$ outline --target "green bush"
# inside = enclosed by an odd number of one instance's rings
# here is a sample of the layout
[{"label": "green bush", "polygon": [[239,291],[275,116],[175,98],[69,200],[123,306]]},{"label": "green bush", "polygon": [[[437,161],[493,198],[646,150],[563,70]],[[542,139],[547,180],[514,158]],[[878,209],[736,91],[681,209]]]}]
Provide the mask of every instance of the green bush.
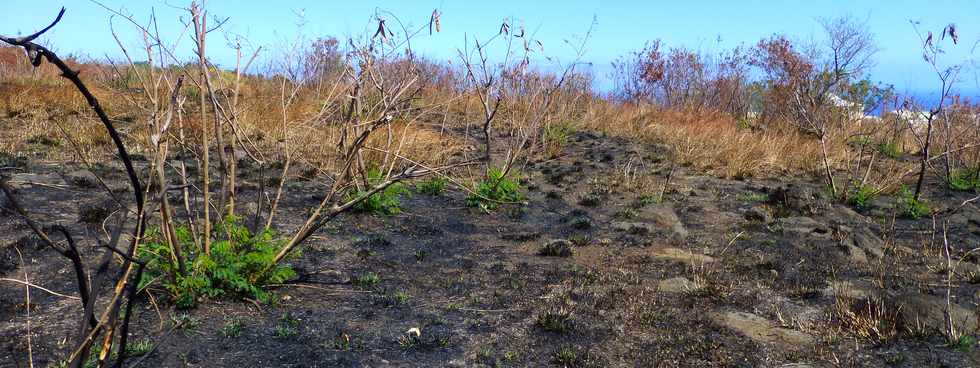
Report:
[{"label": "green bush", "polygon": [[[382,190],[369,196],[354,206],[355,211],[370,213],[381,216],[388,216],[397,214],[401,212],[401,197],[412,194],[402,183],[395,183]],[[381,172],[376,169],[372,169],[367,172],[368,185],[374,186],[380,183],[383,179]],[[360,197],[367,193],[363,191],[357,191],[349,196],[348,200]]]},{"label": "green bush", "polygon": [[555,157],[559,154],[566,144],[569,138],[574,132],[574,128],[571,122],[561,122],[557,123],[548,124],[543,128],[542,138],[547,156],[551,157]]},{"label": "green bush", "polygon": [[897,202],[897,207],[902,216],[911,219],[918,219],[929,214],[931,210],[926,200],[922,199],[915,199],[914,194],[907,187],[903,187],[900,193]]},{"label": "green bush", "polygon": [[888,157],[893,159],[897,159],[901,157],[903,153],[902,149],[898,143],[894,142],[883,142],[878,145],[878,151],[882,154]]},{"label": "green bush", "polygon": [[433,177],[433,178],[417,183],[415,187],[417,193],[435,196],[440,194],[444,191],[446,187],[448,182],[445,178],[439,177]]},{"label": "green bush", "polygon": [[148,229],[147,240],[139,249],[138,257],[148,264],[139,287],[146,287],[152,280],[159,280],[170,294],[172,301],[180,308],[195,307],[200,298],[214,298],[226,296],[251,298],[266,303],[271,301],[271,295],[263,288],[270,284],[281,283],[296,275],[290,265],[273,265],[274,257],[283,245],[283,240],[278,240],[274,231],[268,230],[253,234],[241,224],[238,218],[230,217],[217,224],[209,255],[195,244],[187,227],[183,225],[175,226],[176,240],[183,249],[185,274],[181,274],[174,258],[159,229]]},{"label": "green bush", "polygon": [[487,211],[495,209],[500,202],[515,202],[523,199],[519,182],[511,176],[505,177],[500,169],[494,167],[490,167],[484,180],[478,183],[473,193],[467,199],[467,205],[473,207],[479,207]]},{"label": "green bush", "polygon": [[868,185],[863,185],[853,189],[852,192],[848,198],[848,203],[858,208],[867,208],[874,199],[875,199],[876,195],[875,191],[873,187]]},{"label": "green bush", "polygon": [[951,189],[961,191],[968,191],[976,189],[980,189],[980,179],[977,169],[973,169],[963,168],[964,169],[953,170],[950,175],[950,179],[948,185]]}]

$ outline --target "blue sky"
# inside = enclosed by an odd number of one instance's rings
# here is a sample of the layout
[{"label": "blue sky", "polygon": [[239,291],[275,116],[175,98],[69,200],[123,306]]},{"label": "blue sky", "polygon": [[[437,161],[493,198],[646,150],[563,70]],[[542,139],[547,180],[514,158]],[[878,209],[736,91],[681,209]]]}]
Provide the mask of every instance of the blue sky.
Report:
[{"label": "blue sky", "polygon": [[[331,35],[340,37],[367,33],[376,26],[371,19],[376,10],[389,10],[406,23],[424,24],[434,8],[442,12],[442,33],[432,36],[425,35],[413,42],[415,51],[437,59],[453,59],[467,34],[486,38],[496,33],[503,18],[519,18],[526,29],[544,44],[546,55],[568,61],[574,53],[563,41],[583,35],[595,17],[597,23],[585,59],[593,64],[598,77],[604,78],[611,60],[658,37],[669,46],[680,45],[708,52],[717,51],[742,44],[749,45],[777,32],[798,40],[820,39],[819,18],[850,15],[867,21],[880,49],[871,78],[895,85],[899,91],[925,95],[937,87],[935,77],[920,56],[919,41],[908,20],[921,21],[920,29],[938,32],[948,23],[958,24],[961,44],[949,49],[943,60],[960,63],[980,58],[980,4],[973,0],[873,1],[626,1],[536,0],[456,1],[312,0],[246,1],[210,0],[207,5],[212,14],[231,18],[221,32],[242,35],[253,45],[272,50],[266,57],[279,56],[287,43],[300,32],[308,37]],[[45,42],[62,52],[80,52],[92,57],[118,57],[120,53],[109,31],[109,12],[88,0],[4,0],[5,8],[0,15],[0,34],[27,33],[48,22],[62,4],[68,9],[64,20],[46,37]],[[187,6],[182,0],[152,1],[104,0],[107,6],[133,14],[139,19],[147,20],[151,8],[156,11],[162,33],[174,35],[182,27],[179,20],[185,14],[174,6]],[[219,64],[228,65],[233,61],[232,53],[225,48],[222,34],[214,34],[209,52]],[[980,89],[975,68],[963,72],[960,89],[975,96]],[[114,23],[128,47],[138,47],[139,41],[126,23],[117,18]],[[307,20],[302,28],[298,28],[299,13]]]}]

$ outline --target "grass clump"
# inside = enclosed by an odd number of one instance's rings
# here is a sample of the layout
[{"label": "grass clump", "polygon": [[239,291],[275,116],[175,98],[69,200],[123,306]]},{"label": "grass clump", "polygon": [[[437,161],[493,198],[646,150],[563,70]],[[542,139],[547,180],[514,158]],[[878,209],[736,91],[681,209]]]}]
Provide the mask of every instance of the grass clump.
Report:
[{"label": "grass clump", "polygon": [[568,367],[569,366],[575,366],[578,360],[578,355],[577,351],[574,347],[570,346],[562,346],[553,354],[552,359],[555,364]]},{"label": "grass clump", "polygon": [[[401,197],[410,195],[411,193],[402,183],[394,183],[382,190],[368,196],[353,207],[357,211],[380,216],[388,216],[401,213]],[[370,169],[367,174],[367,184],[372,187],[381,183],[384,178],[378,169]],[[358,190],[349,196],[348,200],[360,197],[368,194],[362,190]]]},{"label": "grass clump", "polygon": [[544,331],[563,334],[569,332],[573,329],[572,320],[572,315],[570,310],[563,308],[558,308],[538,315],[536,325]]},{"label": "grass clump", "polygon": [[963,168],[963,169],[953,170],[950,174],[948,185],[950,189],[961,191],[968,191],[976,189],[980,189],[980,170]]},{"label": "grass clump", "polygon": [[356,276],[351,279],[351,283],[355,286],[359,288],[365,289],[370,288],[377,285],[381,282],[381,278],[377,273],[371,272],[367,272]]},{"label": "grass clump", "polygon": [[768,194],[764,193],[750,192],[739,193],[736,197],[738,201],[747,203],[760,202],[768,202],[769,198]]},{"label": "grass clump", "polygon": [[131,343],[126,346],[125,353],[126,357],[132,357],[141,356],[149,353],[153,349],[154,345],[152,341],[148,339],[141,339]]},{"label": "grass clump", "polygon": [[287,312],[281,316],[275,330],[275,338],[289,338],[295,336],[299,333],[299,320],[297,319]]},{"label": "grass clump", "polygon": [[439,195],[444,192],[447,186],[448,182],[445,178],[441,177],[433,177],[433,178],[417,183],[415,187],[416,192],[422,194],[428,195],[435,196]]},{"label": "grass clump", "polygon": [[932,211],[925,199],[916,199],[913,193],[907,187],[903,187],[899,194],[897,201],[897,209],[903,217],[914,220],[918,219],[927,215]]},{"label": "grass clump", "polygon": [[978,343],[977,338],[971,335],[961,335],[956,341],[954,348],[956,350],[963,353],[969,353],[973,351],[977,347]]},{"label": "grass clump", "polygon": [[175,226],[175,240],[183,250],[184,263],[182,272],[174,257],[171,247],[167,245],[159,228],[148,230],[146,243],[139,249],[138,258],[146,262],[147,267],[139,286],[145,288],[155,281],[161,282],[176,306],[180,308],[194,308],[201,298],[214,298],[226,296],[250,298],[266,304],[272,300],[271,295],[265,290],[265,286],[284,282],[296,275],[291,266],[274,264],[275,255],[283,245],[273,230],[267,229],[254,234],[241,224],[237,217],[228,217],[217,224],[209,253],[198,247],[186,225]]},{"label": "grass clump", "polygon": [[542,256],[555,257],[570,257],[573,255],[572,244],[569,240],[555,240],[547,243],[539,250],[538,254]]},{"label": "grass clump", "polygon": [[475,190],[467,199],[467,205],[471,207],[478,207],[486,211],[494,210],[501,202],[516,202],[523,199],[520,183],[510,175],[506,176],[500,169],[493,167],[489,167],[485,179],[477,184]]},{"label": "grass clump", "polygon": [[220,331],[221,335],[228,338],[234,338],[239,337],[242,333],[244,329],[244,325],[243,321],[237,318],[233,318],[225,321],[225,322]]}]

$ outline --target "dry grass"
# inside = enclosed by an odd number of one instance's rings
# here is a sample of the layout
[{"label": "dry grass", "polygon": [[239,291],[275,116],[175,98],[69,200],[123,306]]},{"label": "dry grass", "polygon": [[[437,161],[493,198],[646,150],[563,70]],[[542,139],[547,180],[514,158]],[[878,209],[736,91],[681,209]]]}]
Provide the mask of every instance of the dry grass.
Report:
[{"label": "dry grass", "polygon": [[763,173],[813,171],[819,163],[820,149],[818,142],[796,133],[773,132],[740,128],[732,118],[726,114],[713,112],[667,111],[648,106],[620,105],[602,102],[594,104],[585,121],[588,127],[613,135],[634,139],[652,140],[672,147],[678,155],[677,159],[681,163],[703,169],[720,176],[736,178],[759,175]]}]

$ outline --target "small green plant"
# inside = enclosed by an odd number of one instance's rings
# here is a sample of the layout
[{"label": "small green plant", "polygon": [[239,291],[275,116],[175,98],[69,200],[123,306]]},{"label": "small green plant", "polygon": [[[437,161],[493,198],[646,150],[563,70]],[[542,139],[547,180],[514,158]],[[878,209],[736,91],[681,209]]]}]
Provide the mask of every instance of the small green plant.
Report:
[{"label": "small green plant", "polygon": [[862,185],[852,190],[851,194],[848,198],[848,203],[858,208],[864,209],[868,207],[874,199],[876,195],[875,189],[871,186],[867,185]]},{"label": "small green plant", "polygon": [[572,245],[580,247],[589,245],[591,241],[589,237],[584,235],[579,234],[575,234],[568,237],[569,243],[570,241]]},{"label": "small green plant", "polygon": [[471,207],[478,207],[486,211],[494,210],[500,202],[516,202],[523,199],[520,184],[516,179],[510,176],[504,176],[503,172],[499,169],[491,166],[487,170],[485,179],[477,184],[473,194],[467,198],[467,205]]},{"label": "small green plant", "polygon": [[644,194],[639,196],[635,204],[636,207],[641,208],[649,205],[656,204],[661,202],[659,196],[652,194]]},{"label": "small green plant", "polygon": [[637,217],[638,215],[637,211],[635,209],[627,207],[621,210],[614,214],[615,217],[622,219],[632,219]]},{"label": "small green plant", "polygon": [[417,193],[434,196],[440,195],[446,189],[448,182],[445,178],[441,177],[432,177],[432,178],[418,183],[414,186]]},{"label": "small green plant", "polygon": [[566,345],[559,348],[554,354],[552,358],[554,363],[566,367],[575,366],[578,359],[578,354],[575,348],[571,346]]},{"label": "small green plant", "polygon": [[[388,216],[401,213],[401,197],[410,195],[411,193],[402,183],[394,183],[382,190],[372,194],[354,206],[355,210],[380,216]],[[373,186],[378,185],[383,179],[381,172],[376,169],[370,169],[367,174],[367,179],[368,185]],[[367,194],[362,191],[355,191],[353,194],[349,195],[348,200],[360,197]]]},{"label": "small green plant", "polygon": [[965,353],[972,352],[977,346],[978,342],[977,338],[971,335],[962,335],[956,342],[955,346],[955,350]]},{"label": "small green plant", "polygon": [[406,292],[402,290],[398,290],[391,293],[386,293],[382,294],[378,297],[380,304],[389,307],[399,306],[408,304],[410,300],[410,295]]},{"label": "small green plant", "polygon": [[240,319],[236,318],[232,318],[227,320],[226,320],[220,331],[221,335],[228,338],[235,338],[240,336],[244,328],[244,323]]},{"label": "small green plant", "polygon": [[126,346],[125,353],[127,357],[131,357],[140,356],[147,354],[153,349],[154,345],[152,341],[148,339],[141,339],[132,342]]},{"label": "small green plant", "polygon": [[878,145],[878,151],[882,154],[892,159],[896,159],[900,158],[903,154],[901,146],[896,142],[883,142]]},{"label": "small green plant", "polygon": [[200,318],[184,313],[176,314],[170,316],[170,322],[174,329],[182,330],[186,333],[192,332],[196,330],[201,324]]},{"label": "small green plant", "polygon": [[366,289],[375,286],[380,283],[381,279],[379,275],[373,272],[367,272],[362,274],[354,276],[351,281],[353,285],[359,288]]},{"label": "small green plant", "polygon": [[426,252],[423,250],[420,249],[415,251],[414,255],[417,262],[423,262],[426,256]]},{"label": "small green plant", "polygon": [[750,203],[755,202],[767,202],[769,199],[768,194],[763,193],[749,192],[739,193],[736,197],[736,199],[742,202]]},{"label": "small green plant", "polygon": [[559,308],[551,310],[542,314],[538,315],[536,325],[544,331],[558,333],[567,333],[573,329],[571,311],[560,306]]},{"label": "small green plant", "polygon": [[288,312],[281,316],[277,324],[275,332],[275,337],[280,338],[287,338],[292,337],[298,334],[299,320],[294,317]]},{"label": "small green plant", "polygon": [[925,199],[916,199],[911,191],[907,187],[903,187],[899,194],[897,201],[897,208],[903,217],[915,220],[927,215],[932,211]]},{"label": "small green plant", "polygon": [[586,230],[591,229],[593,225],[591,221],[587,218],[583,217],[577,217],[570,222],[571,227],[578,230]]},{"label": "small green plant", "polygon": [[544,127],[542,137],[542,142],[544,142],[545,150],[548,157],[557,157],[564,147],[567,142],[569,137],[574,133],[574,128],[571,122],[562,122],[549,124]]},{"label": "small green plant", "polygon": [[142,289],[155,280],[162,282],[176,306],[180,308],[190,308],[196,306],[200,298],[215,298],[223,296],[247,297],[265,303],[271,302],[271,295],[263,288],[267,285],[281,283],[295,276],[293,269],[288,265],[273,264],[275,256],[284,242],[278,239],[274,231],[267,229],[254,235],[234,217],[228,217],[217,224],[214,233],[217,237],[212,242],[209,254],[198,248],[186,226],[182,225],[175,227],[176,240],[184,251],[185,262],[182,273],[172,257],[172,250],[163,239],[159,229],[147,230],[147,242],[139,249],[138,257],[148,265],[139,284]]}]

